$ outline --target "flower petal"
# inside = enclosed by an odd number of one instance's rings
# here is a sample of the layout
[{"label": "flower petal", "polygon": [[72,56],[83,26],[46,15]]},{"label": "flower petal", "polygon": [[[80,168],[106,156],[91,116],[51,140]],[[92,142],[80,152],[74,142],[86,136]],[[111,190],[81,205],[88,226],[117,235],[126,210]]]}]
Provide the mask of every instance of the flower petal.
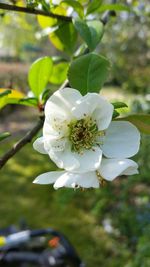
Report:
[{"label": "flower petal", "polygon": [[97,106],[92,116],[92,118],[94,118],[96,120],[99,131],[101,131],[107,129],[112,119],[113,112],[114,108],[112,104],[111,104],[106,100],[104,99],[106,98],[99,97],[98,105]]},{"label": "flower petal", "polygon": [[69,142],[67,143],[66,141],[66,147],[63,151],[59,151],[52,148],[48,151],[50,158],[54,161],[57,166],[71,172],[81,172],[81,173],[95,170],[100,166],[102,155],[102,150],[98,147],[93,147],[93,149],[89,150],[84,150],[86,151],[82,154],[76,153],[77,152],[72,152],[71,149]]},{"label": "flower petal", "polygon": [[109,158],[126,158],[131,157],[137,153],[139,149],[140,143],[140,134],[138,130],[132,123],[124,121],[112,121],[108,129],[106,131],[106,135],[104,140],[104,144],[101,147],[105,156]]},{"label": "flower petal", "polygon": [[102,159],[102,161],[99,170],[100,175],[105,179],[109,181],[111,181],[115,179],[117,177],[121,175],[128,175],[137,174],[138,172],[138,167],[137,163],[129,159]]},{"label": "flower petal", "polygon": [[43,154],[47,154],[47,152],[44,147],[44,139],[45,138],[41,137],[39,138],[38,138],[34,141],[33,146],[34,149]]},{"label": "flower petal", "polygon": [[48,153],[51,149],[54,152],[61,151],[65,150],[66,145],[68,141],[67,138],[59,138],[59,139],[53,136],[48,136],[50,137],[45,138],[45,145],[47,148]]},{"label": "flower petal", "polygon": [[59,177],[65,173],[65,171],[53,171],[51,172],[47,172],[40,175],[36,177],[36,178],[33,182],[33,183],[40,184],[51,184],[55,182]]},{"label": "flower petal", "polygon": [[79,163],[76,159],[71,151],[71,149],[72,148],[68,147],[63,151],[56,151],[52,149],[49,151],[49,155],[51,159],[52,159],[59,168],[64,169],[68,171],[71,171],[79,167],[80,164]]},{"label": "flower petal", "polygon": [[102,150],[98,147],[93,147],[93,149],[89,150],[85,150],[83,153],[83,154],[74,153],[74,156],[79,163],[79,167],[72,171],[78,172],[82,172],[81,173],[85,172],[92,171],[96,170],[100,165],[102,156]]},{"label": "flower petal", "polygon": [[89,187],[97,188],[99,187],[99,183],[95,172],[91,172],[79,174],[80,173],[73,173],[67,172],[58,179],[57,180],[54,185],[54,188],[57,189],[61,187],[67,187],[76,188],[76,187],[91,188]]},{"label": "flower petal", "polygon": [[96,172],[94,171],[92,172],[85,173],[78,175],[77,183],[80,187],[87,188],[93,187],[94,188],[99,188],[100,186],[99,182],[97,178]]},{"label": "flower petal", "polygon": [[99,95],[95,93],[88,93],[88,94],[84,96],[77,101],[75,106],[72,108],[72,112],[73,116],[74,116],[78,119],[80,119],[84,117],[92,114],[95,109],[96,108]]},{"label": "flower petal", "polygon": [[53,113],[54,108],[57,112],[60,111],[64,111],[64,113],[70,113],[72,106],[74,106],[77,100],[78,100],[82,97],[79,91],[72,88],[65,88],[57,91],[50,97],[46,103],[45,110],[45,114],[46,116],[49,114]]},{"label": "flower petal", "polygon": [[78,119],[80,119],[86,116],[92,116],[93,119],[97,121],[97,125],[99,129],[99,130],[103,130],[107,128],[109,125],[111,121],[113,112],[113,105],[111,104],[106,100],[98,94],[94,93],[89,93],[76,102],[76,106],[72,108],[72,114]]}]

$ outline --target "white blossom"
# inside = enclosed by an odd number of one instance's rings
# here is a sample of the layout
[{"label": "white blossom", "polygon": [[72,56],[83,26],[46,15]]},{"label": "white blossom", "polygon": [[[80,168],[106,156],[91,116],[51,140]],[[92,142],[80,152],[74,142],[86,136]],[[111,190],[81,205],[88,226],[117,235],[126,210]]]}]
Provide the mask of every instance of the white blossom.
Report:
[{"label": "white blossom", "polygon": [[123,175],[130,175],[137,174],[138,172],[138,167],[137,163],[132,160],[128,159],[117,160],[115,159],[102,159],[102,161],[100,167],[95,171],[81,173],[62,171],[55,171],[44,173],[40,175],[35,179],[33,183],[40,184],[53,184],[54,182],[54,188],[57,189],[62,187],[79,188],[99,188],[104,180],[111,181],[115,179],[117,177]]},{"label": "white blossom", "polygon": [[101,166],[102,155],[111,159],[125,159],[133,156],[138,152],[140,143],[140,133],[134,125],[125,121],[112,121],[113,109],[113,105],[108,102],[105,98],[96,93],[89,93],[84,96],[81,95],[79,91],[71,88],[67,88],[56,91],[48,100],[45,107],[45,120],[43,128],[43,136],[36,140],[33,145],[35,149],[41,153],[48,154],[50,158],[54,161],[59,168],[64,169],[68,172],[80,172],[82,173],[96,170]]}]

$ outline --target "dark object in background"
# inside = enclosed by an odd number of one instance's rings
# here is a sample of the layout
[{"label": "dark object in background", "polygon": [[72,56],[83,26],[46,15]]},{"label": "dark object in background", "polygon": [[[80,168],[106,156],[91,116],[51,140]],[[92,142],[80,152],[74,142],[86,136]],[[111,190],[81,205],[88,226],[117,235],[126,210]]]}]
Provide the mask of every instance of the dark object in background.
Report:
[{"label": "dark object in background", "polygon": [[22,230],[15,229],[17,228],[13,226],[8,227],[10,228],[0,230],[0,267],[35,267],[33,266],[40,267],[85,267],[71,243],[68,240],[63,234],[50,228],[46,229],[32,230],[28,229]]}]

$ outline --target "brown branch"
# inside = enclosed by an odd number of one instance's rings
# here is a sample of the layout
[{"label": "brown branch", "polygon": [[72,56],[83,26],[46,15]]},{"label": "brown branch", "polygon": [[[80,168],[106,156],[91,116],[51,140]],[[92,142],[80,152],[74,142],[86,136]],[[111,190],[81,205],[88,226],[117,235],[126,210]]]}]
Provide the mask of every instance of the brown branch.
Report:
[{"label": "brown branch", "polygon": [[39,132],[39,130],[43,127],[44,117],[45,116],[41,117],[40,118],[35,126],[21,139],[7,152],[0,158],[0,169],[6,164],[8,160],[12,157],[19,151],[28,143],[32,141],[33,137]]},{"label": "brown branch", "polygon": [[56,18],[56,19],[68,22],[71,22],[72,21],[72,17],[66,16],[55,14],[51,12],[47,12],[42,10],[34,9],[26,7],[22,7],[14,5],[4,4],[6,3],[0,3],[0,9],[6,10],[8,11],[12,11],[26,13],[36,15],[41,15],[49,17]]}]

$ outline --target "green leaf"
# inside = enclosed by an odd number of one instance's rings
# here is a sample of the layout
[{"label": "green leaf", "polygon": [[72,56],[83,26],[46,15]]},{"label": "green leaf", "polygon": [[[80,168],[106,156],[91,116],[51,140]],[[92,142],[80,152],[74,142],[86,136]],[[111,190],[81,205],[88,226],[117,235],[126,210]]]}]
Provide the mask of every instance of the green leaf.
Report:
[{"label": "green leaf", "polygon": [[87,55],[81,56],[81,57],[73,61],[69,69],[68,73],[68,77],[70,85],[74,88],[78,89],[83,95],[87,93],[88,92],[99,92],[99,91],[103,85],[107,78],[110,65],[108,60],[104,57],[98,55],[94,53],[90,53]]},{"label": "green leaf", "polygon": [[126,103],[122,102],[112,102],[114,103],[110,103],[114,106],[114,109],[127,108],[128,107]]},{"label": "green leaf", "polygon": [[33,97],[28,97],[30,98],[23,98],[19,100],[19,104],[27,106],[37,106],[38,104],[38,99]]},{"label": "green leaf", "polygon": [[74,22],[75,27],[79,33],[80,35],[87,44],[89,48],[91,51],[94,50],[99,43],[102,37],[104,32],[104,28],[103,23],[98,20],[94,20],[88,21],[86,22],[80,19],[75,19]]},{"label": "green leaf", "polygon": [[8,89],[0,88],[0,95],[1,93],[0,102],[0,109],[1,109],[8,104],[18,104],[20,99],[24,97],[25,95],[20,91],[13,89],[9,90],[11,89]]},{"label": "green leaf", "polygon": [[11,135],[9,132],[4,132],[0,134],[0,141],[1,141],[5,139]]},{"label": "green leaf", "polygon": [[52,69],[53,63],[51,58],[49,57],[43,57],[36,60],[31,66],[28,75],[28,79],[30,87],[32,91],[36,97],[39,97],[42,92],[45,88],[49,80],[50,75],[52,71]]},{"label": "green leaf", "polygon": [[65,22],[58,26],[58,28],[49,35],[50,40],[55,47],[59,50],[67,52],[71,54],[74,50],[77,38],[77,34],[76,30],[73,25],[74,24]]},{"label": "green leaf", "polygon": [[87,13],[87,15],[92,13],[96,11],[102,4],[103,0],[92,0],[94,1],[90,1],[88,5],[86,15]]},{"label": "green leaf", "polygon": [[96,10],[98,12],[113,11],[125,11],[130,12],[131,10],[131,8],[129,6],[121,4],[108,4],[104,5],[100,6],[101,7]]},{"label": "green leaf", "polygon": [[113,119],[118,118],[116,117],[120,116],[120,113],[118,111],[114,110],[113,113]]},{"label": "green leaf", "polygon": [[[37,18],[38,22],[42,29],[43,28],[51,27],[58,24],[59,24],[57,19],[56,18],[41,16],[43,15],[38,15]],[[66,11],[63,7],[59,6],[55,6],[57,7],[51,8],[51,12],[58,15],[64,15],[64,16],[66,15]]]},{"label": "green leaf", "polygon": [[11,94],[11,89],[7,89],[1,92],[0,90],[0,98],[8,95],[9,94]]},{"label": "green leaf", "polygon": [[118,120],[123,120],[128,121],[135,125],[139,130],[142,133],[146,134],[150,134],[150,115],[148,114],[132,114],[134,115],[129,115],[129,116],[117,119]]},{"label": "green leaf", "polygon": [[81,18],[84,16],[84,10],[82,5],[78,2],[74,0],[65,0],[61,2],[61,4],[64,3],[72,7],[73,7],[73,8],[78,14]]},{"label": "green leaf", "polygon": [[62,62],[60,63],[59,63],[53,66],[52,74],[51,74],[49,82],[53,84],[60,84],[64,82],[67,76],[67,73],[69,64],[66,62]]}]

